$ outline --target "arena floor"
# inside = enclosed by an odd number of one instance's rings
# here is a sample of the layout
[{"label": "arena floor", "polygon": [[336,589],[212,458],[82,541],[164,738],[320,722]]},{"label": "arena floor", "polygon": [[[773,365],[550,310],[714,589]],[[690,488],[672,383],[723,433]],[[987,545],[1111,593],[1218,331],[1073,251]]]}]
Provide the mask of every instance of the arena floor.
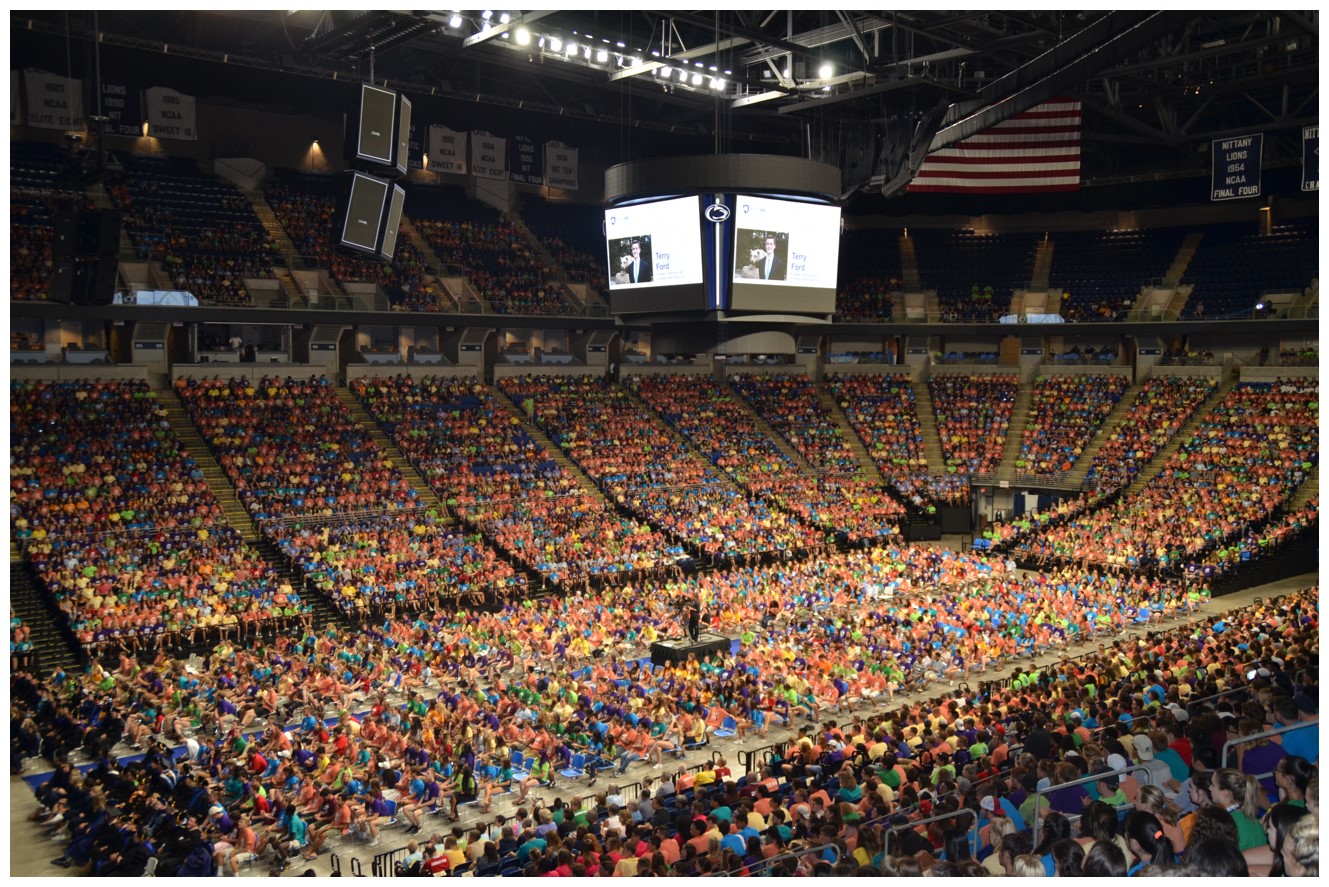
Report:
[{"label": "arena floor", "polygon": [[[31,760],[21,776],[10,777],[10,877],[69,877],[72,871],[50,864],[63,848],[44,836],[46,829],[27,820],[37,804],[26,780],[42,774],[45,761]],[[1195,619],[1169,622],[1164,629],[1244,606],[1259,598],[1267,598],[1318,584],[1318,574],[1309,573],[1224,596],[1208,603]],[[785,727],[772,727],[769,737],[748,737],[741,745],[737,739],[712,739],[709,747],[689,753],[682,763],[689,766],[706,759],[718,750],[738,772],[738,753],[745,749],[756,749],[794,737],[796,730]],[[375,855],[407,844],[412,838],[423,845],[426,833],[410,838],[399,827],[384,831],[377,847],[358,845],[331,848],[339,855],[344,876],[350,876],[351,859],[358,858],[366,876],[370,874],[370,861]],[[546,801],[603,791],[616,784],[629,785],[654,772],[648,763],[639,762],[631,766],[623,778],[603,775],[592,790],[585,787],[584,781],[578,781],[579,792],[564,779],[557,790],[532,791],[529,798],[544,797]],[[489,822],[498,814],[509,814],[516,809],[516,793],[495,797],[490,814],[480,814],[477,806],[462,807],[460,825],[467,827],[479,821]],[[313,863],[294,859],[284,876],[298,876],[311,868],[317,876],[332,874],[331,854],[325,851]],[[1021,660],[990,671],[986,679],[1008,675],[1017,668],[1028,669],[1031,660]],[[1086,642],[1068,648],[1064,653],[1072,657],[1091,651],[1098,642]],[[923,692],[898,697],[910,701],[935,694],[942,686],[936,682]],[[263,862],[241,876],[266,877],[269,865]],[[1159,626],[1129,628],[1127,636],[1140,635]],[[960,537],[952,537],[934,545],[957,547]],[[1055,657],[1039,656],[1032,663],[1047,665],[1055,661]],[[444,831],[444,820],[438,820],[437,831]],[[828,719],[837,719],[833,712]]]}]

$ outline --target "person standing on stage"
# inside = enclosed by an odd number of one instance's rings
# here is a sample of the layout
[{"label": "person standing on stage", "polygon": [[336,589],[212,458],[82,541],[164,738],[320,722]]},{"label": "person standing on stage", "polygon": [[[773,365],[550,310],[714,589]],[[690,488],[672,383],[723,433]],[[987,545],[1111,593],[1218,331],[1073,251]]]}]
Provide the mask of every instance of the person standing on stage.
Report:
[{"label": "person standing on stage", "polygon": [[699,605],[695,602],[689,602],[686,616],[688,637],[695,643],[699,638],[700,614]]}]

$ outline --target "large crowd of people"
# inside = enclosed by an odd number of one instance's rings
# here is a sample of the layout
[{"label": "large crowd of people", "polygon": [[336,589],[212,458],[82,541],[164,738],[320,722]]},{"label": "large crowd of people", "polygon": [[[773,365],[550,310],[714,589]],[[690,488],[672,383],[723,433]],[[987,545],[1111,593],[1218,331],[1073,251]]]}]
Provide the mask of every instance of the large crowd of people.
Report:
[{"label": "large crowd of people", "polygon": [[928,381],[930,395],[933,402],[938,432],[947,472],[953,474],[984,474],[992,472],[1000,462],[1018,388],[1018,378],[1012,374],[969,375],[933,373]]},{"label": "large crowd of people", "polygon": [[1024,556],[1039,562],[1072,562],[1121,569],[1180,570],[1212,549],[1240,536],[1285,504],[1310,473],[1318,458],[1318,382],[1312,378],[1238,384],[1208,413],[1198,427],[1140,492],[1120,497],[1107,506],[1022,539],[1016,547]]},{"label": "large crowd of people", "polygon": [[1151,377],[1143,383],[1121,420],[1107,432],[1086,474],[1086,485],[1093,489],[1114,490],[1129,486],[1138,474],[1176,434],[1200,406],[1217,389],[1217,379],[1213,377],[1164,375]]},{"label": "large crowd of people", "polygon": [[629,382],[632,390],[741,487],[757,497],[770,500],[784,510],[849,542],[888,536],[896,533],[905,509],[881,487],[847,472],[828,472],[809,478],[754,422],[733,391],[708,378],[689,375],[670,376],[633,376]]},{"label": "large crowd of people", "polygon": [[413,222],[441,262],[464,270],[477,292],[498,314],[572,314],[572,305],[553,269],[545,265],[521,229],[509,220],[501,218],[493,221],[444,219],[417,216]]},{"label": "large crowd of people", "polygon": [[181,638],[235,636],[260,621],[300,616],[302,607],[298,592],[279,580],[273,568],[228,525],[219,502],[170,427],[156,394],[144,381],[45,382],[15,381],[11,386],[11,527],[38,580],[49,591],[77,640],[92,650],[130,648]]},{"label": "large crowd of people", "polygon": [[1015,460],[1016,474],[1045,475],[1067,472],[1075,465],[1087,444],[1098,432],[1101,426],[1130,385],[1125,375],[1059,375],[1036,378],[1031,398],[1030,415],[1023,433],[1021,449]]},{"label": "large crowd of people", "polygon": [[[1114,640],[1086,657],[1016,672],[1009,681],[947,689],[929,699],[904,693],[992,666],[1030,642],[1054,650],[1074,635],[1058,628],[1084,620],[1091,626],[1120,600],[1127,622],[1182,593],[1164,582],[1097,575],[1019,576],[999,562],[938,550],[892,547],[789,564],[724,571],[638,588],[507,605],[498,613],[450,609],[387,618],[352,637],[306,634],[251,648],[222,642],[196,671],[164,656],[94,666],[86,675],[16,676],[11,751],[16,760],[43,754],[56,768],[38,788],[36,819],[60,842],[56,864],[100,875],[141,874],[151,856],[159,874],[233,873],[271,854],[278,869],[292,856],[314,859],[337,842],[379,844],[398,826],[412,838],[401,867],[475,874],[841,874],[1090,873],[1254,874],[1317,864],[1304,819],[1316,816],[1318,588],[1138,639]],[[676,623],[681,602],[694,602],[740,639],[736,652],[656,669],[635,661],[646,645]],[[708,742],[728,723],[741,735],[778,733],[770,753],[741,774],[720,750],[698,765],[678,766],[666,757]],[[632,798],[615,782],[595,792],[597,773],[643,768]],[[1268,727],[1298,728],[1271,743],[1252,739],[1227,755],[1223,743]],[[516,813],[489,817],[493,800],[517,791]],[[74,750],[87,753],[92,767],[81,773],[66,760]],[[142,758],[118,757],[143,745]]]},{"label": "large crowd of people", "polygon": [[350,386],[408,459],[455,514],[479,527],[500,549],[554,583],[577,583],[590,576],[607,577],[636,570],[651,570],[677,560],[684,550],[641,520],[618,515],[602,496],[582,490],[577,479],[559,465],[525,429],[517,416],[497,403],[489,388],[476,379],[399,378],[358,378]]},{"label": "large crowd of people", "polygon": [[607,387],[602,379],[591,377],[527,377],[501,379],[498,386],[590,477],[611,500],[689,546],[689,553],[714,561],[825,547],[823,535],[812,525],[732,486],[709,461],[691,450],[637,399],[620,387]]}]

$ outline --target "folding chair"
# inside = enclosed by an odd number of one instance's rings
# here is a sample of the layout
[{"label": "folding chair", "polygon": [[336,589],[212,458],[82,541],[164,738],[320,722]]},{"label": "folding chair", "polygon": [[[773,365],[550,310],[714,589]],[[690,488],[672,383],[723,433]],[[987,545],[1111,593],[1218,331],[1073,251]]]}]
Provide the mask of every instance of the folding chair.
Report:
[{"label": "folding chair", "polygon": [[719,728],[716,729],[713,734],[717,738],[729,738],[735,736],[737,724],[734,718],[730,716],[726,716],[723,720]]},{"label": "folding chair", "polygon": [[568,767],[560,771],[561,775],[570,779],[576,778],[585,775],[585,770],[586,756],[580,753],[576,753],[571,756]]}]

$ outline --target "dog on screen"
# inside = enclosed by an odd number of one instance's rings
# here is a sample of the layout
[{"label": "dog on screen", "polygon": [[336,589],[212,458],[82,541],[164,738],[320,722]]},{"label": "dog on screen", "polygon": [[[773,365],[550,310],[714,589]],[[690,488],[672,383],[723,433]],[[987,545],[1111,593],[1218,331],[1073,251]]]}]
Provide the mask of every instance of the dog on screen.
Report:
[{"label": "dog on screen", "polygon": [[766,255],[764,249],[752,249],[750,252],[750,262],[739,269],[739,277],[747,279],[761,279],[761,272],[759,267],[765,260]]}]

